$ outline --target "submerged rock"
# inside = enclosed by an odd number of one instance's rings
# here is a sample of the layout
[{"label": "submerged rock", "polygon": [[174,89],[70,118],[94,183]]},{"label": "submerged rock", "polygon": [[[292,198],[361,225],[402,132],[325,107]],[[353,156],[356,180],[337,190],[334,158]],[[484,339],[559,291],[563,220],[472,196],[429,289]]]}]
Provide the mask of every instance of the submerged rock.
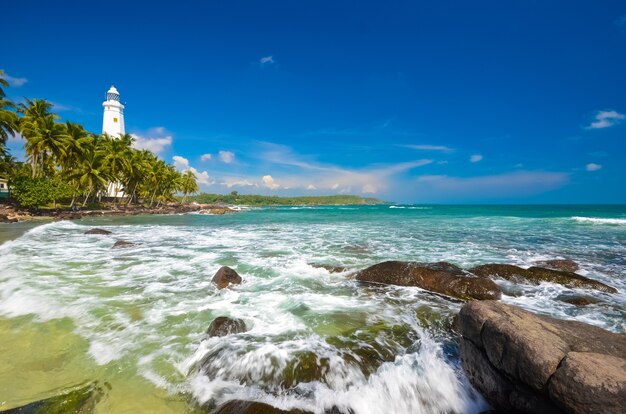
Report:
[{"label": "submerged rock", "polygon": [[551,259],[553,260],[538,261],[535,265],[555,270],[559,270],[569,272],[575,272],[579,270],[579,266],[574,260],[568,259]]},{"label": "submerged rock", "polygon": [[277,408],[265,403],[240,400],[231,400],[220,406],[214,414],[312,414],[312,413],[298,409],[284,410]]},{"label": "submerged rock", "polygon": [[94,382],[87,385],[81,385],[64,390],[58,395],[48,398],[30,403],[23,406],[9,409],[1,412],[4,414],[80,414],[86,414],[95,412],[95,407],[104,394],[103,390]]},{"label": "submerged rock", "polygon": [[220,336],[224,336],[244,332],[247,330],[246,326],[244,321],[240,319],[234,319],[222,316],[213,320],[208,329],[207,333],[209,337]]},{"label": "submerged rock", "polygon": [[[265,403],[259,402],[239,400],[231,400],[218,407],[214,414],[314,414],[311,412],[298,409],[283,410]],[[349,409],[346,411],[341,410],[334,405],[331,409],[327,409],[322,413],[327,414],[354,414],[353,410]]]},{"label": "submerged rock", "polygon": [[548,282],[560,284],[568,287],[577,288],[595,289],[603,292],[616,293],[616,289],[601,282],[591,279],[585,277],[575,273],[539,267],[532,267],[525,269],[514,265],[504,264],[486,264],[469,269],[470,272],[480,277],[500,277],[518,283],[530,282],[536,284],[543,282]]},{"label": "submerged rock", "polygon": [[84,234],[93,235],[107,235],[112,234],[112,232],[104,229],[98,228],[94,228],[85,232]]},{"label": "submerged rock", "polygon": [[122,240],[117,240],[113,246],[111,247],[115,249],[118,248],[127,248],[135,246],[135,244],[134,243]]},{"label": "submerged rock", "polygon": [[211,281],[217,285],[218,289],[222,289],[227,287],[231,284],[242,284],[242,279],[236,271],[227,266],[223,266],[216,272]]},{"label": "submerged rock", "polygon": [[472,383],[494,407],[505,412],[520,412],[524,413],[553,412],[589,413],[593,412],[614,413],[626,413],[626,336],[612,333],[597,327],[574,321],[565,321],[533,314],[520,308],[493,301],[469,302],[461,309],[459,321],[461,336],[461,360],[463,368]]},{"label": "submerged rock", "polygon": [[327,264],[310,263],[309,265],[315,268],[322,268],[326,270],[330,273],[340,273],[344,272],[348,269],[347,268],[342,266],[338,266]]},{"label": "submerged rock", "polygon": [[468,275],[455,265],[445,262],[441,262],[429,264],[422,264],[413,262],[387,261],[370,267],[360,271],[356,274],[356,280],[363,282],[377,283],[404,286],[416,286],[433,292],[466,300],[500,299],[502,290],[490,279]]},{"label": "submerged rock", "polygon": [[557,299],[570,304],[581,307],[593,304],[600,303],[600,300],[592,297],[586,296],[558,296]]}]

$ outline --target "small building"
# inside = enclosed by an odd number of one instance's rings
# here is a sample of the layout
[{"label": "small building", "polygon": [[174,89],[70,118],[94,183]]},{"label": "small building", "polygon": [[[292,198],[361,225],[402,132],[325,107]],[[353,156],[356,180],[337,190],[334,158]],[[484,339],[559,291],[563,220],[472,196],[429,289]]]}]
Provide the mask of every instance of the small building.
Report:
[{"label": "small building", "polygon": [[8,180],[3,178],[0,178],[0,198],[8,198],[9,194],[9,189]]}]

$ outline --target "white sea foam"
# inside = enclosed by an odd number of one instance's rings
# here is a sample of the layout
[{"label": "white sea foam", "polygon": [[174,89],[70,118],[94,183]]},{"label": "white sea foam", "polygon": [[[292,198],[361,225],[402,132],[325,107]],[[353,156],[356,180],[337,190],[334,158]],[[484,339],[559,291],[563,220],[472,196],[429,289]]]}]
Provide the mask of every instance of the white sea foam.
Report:
[{"label": "white sea foam", "polygon": [[619,225],[626,225],[626,219],[620,218],[605,218],[587,217],[583,217],[575,216],[571,218],[578,222],[598,224]]}]

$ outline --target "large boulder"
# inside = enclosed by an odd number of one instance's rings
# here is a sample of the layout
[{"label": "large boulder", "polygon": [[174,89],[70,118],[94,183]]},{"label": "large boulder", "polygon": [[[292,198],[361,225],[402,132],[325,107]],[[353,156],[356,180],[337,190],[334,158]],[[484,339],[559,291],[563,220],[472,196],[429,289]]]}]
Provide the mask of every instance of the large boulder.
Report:
[{"label": "large boulder", "polygon": [[486,264],[469,269],[470,272],[480,277],[498,277],[518,283],[528,283],[539,284],[542,282],[548,282],[560,284],[568,287],[575,288],[593,289],[609,293],[617,293],[616,289],[603,283],[580,275],[572,272],[551,269],[539,267],[532,267],[525,269],[514,265],[504,264]]},{"label": "large boulder", "polygon": [[474,300],[497,299],[501,298],[501,290],[494,282],[486,278],[476,277],[466,274],[461,268],[446,262],[424,264],[412,262],[388,261],[367,268],[358,272],[355,277],[358,281],[364,282],[396,285],[403,286],[416,286],[429,291],[465,300]]},{"label": "large boulder", "polygon": [[213,320],[209,327],[206,334],[210,337],[219,336],[224,336],[244,332],[247,330],[246,326],[244,321],[240,319],[234,319],[222,316]]},{"label": "large boulder", "polygon": [[91,235],[107,235],[112,234],[112,232],[104,229],[98,228],[94,228],[85,232],[84,234]]},{"label": "large boulder", "polygon": [[242,284],[242,279],[236,271],[226,266],[222,266],[216,273],[212,278],[212,282],[216,284],[219,289],[223,289],[227,287],[231,284]]},{"label": "large boulder", "polygon": [[463,368],[472,383],[495,408],[507,412],[534,413],[538,412],[603,413],[626,413],[626,336],[612,333],[597,327],[574,321],[565,321],[534,314],[519,308],[494,301],[469,302],[461,309],[459,320],[461,338],[461,360]]}]

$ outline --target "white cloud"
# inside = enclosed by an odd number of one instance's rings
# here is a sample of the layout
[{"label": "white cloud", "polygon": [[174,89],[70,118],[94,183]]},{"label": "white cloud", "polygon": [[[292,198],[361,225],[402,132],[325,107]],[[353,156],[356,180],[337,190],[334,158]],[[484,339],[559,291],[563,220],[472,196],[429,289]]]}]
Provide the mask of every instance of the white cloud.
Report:
[{"label": "white cloud", "polygon": [[422,151],[432,151],[451,152],[455,150],[446,146],[434,145],[422,144],[418,144],[420,145],[403,145],[404,147]]},{"label": "white cloud", "polygon": [[615,125],[619,123],[626,118],[626,115],[617,112],[613,110],[609,110],[605,111],[598,111],[594,117],[595,121],[594,121],[588,126],[584,129],[598,129],[607,128]]},{"label": "white cloud", "polygon": [[235,154],[234,153],[230,151],[226,151],[222,150],[223,151],[219,151],[219,156],[223,163],[229,164],[233,162],[235,158]]},{"label": "white cloud", "polygon": [[237,178],[225,178],[220,184],[225,186],[229,188],[234,187],[258,187],[258,184],[252,182],[247,179]]},{"label": "white cloud", "polygon": [[595,171],[600,170],[602,167],[602,165],[594,163],[588,163],[586,166],[586,171],[592,172]]},{"label": "white cloud", "polygon": [[190,166],[189,170],[193,172],[199,184],[210,185],[215,183],[215,181],[210,178],[207,171],[204,171],[200,172],[194,168]]},{"label": "white cloud", "polygon": [[168,147],[170,147],[173,141],[172,135],[167,133],[166,129],[163,127],[156,127],[150,129],[144,134],[131,133],[130,135],[134,138],[133,148],[140,150],[148,150],[158,155],[162,154]]},{"label": "white cloud", "polygon": [[197,180],[199,184],[210,185],[216,182],[210,178],[207,171],[200,172],[195,168],[190,166],[189,160],[181,156],[176,155],[172,157],[174,163],[174,167],[179,170],[183,172],[190,171],[195,175]]},{"label": "white cloud", "polygon": [[185,170],[189,169],[190,165],[189,164],[189,160],[181,156],[175,155],[174,157],[173,155],[174,166],[179,170]]},{"label": "white cloud", "polygon": [[273,56],[267,56],[259,58],[259,61],[261,65],[270,64],[274,64],[275,62],[273,58]]},{"label": "white cloud", "polygon": [[479,161],[483,160],[483,156],[480,154],[475,154],[470,156],[470,162],[474,163],[481,162]]},{"label": "white cloud", "polygon": [[266,175],[262,177],[263,184],[268,188],[272,189],[276,189],[280,187],[281,186],[277,183],[275,181],[272,177],[271,175]]},{"label": "white cloud", "polygon": [[265,143],[267,150],[259,153],[259,159],[287,169],[288,175],[278,178],[283,187],[298,188],[304,189],[311,185],[311,181],[315,182],[316,190],[349,191],[354,188],[358,188],[364,193],[379,193],[390,188],[395,176],[421,166],[430,164],[434,161],[427,159],[421,159],[408,162],[379,166],[370,167],[362,169],[349,169],[334,165],[323,164],[308,160],[300,155],[295,153],[288,147],[281,145]]},{"label": "white cloud", "polygon": [[208,153],[201,155],[201,161],[205,161],[213,159],[212,158],[212,154]]},{"label": "white cloud", "polygon": [[22,77],[14,77],[5,72],[3,76],[4,78],[10,86],[15,87],[20,87],[27,83],[29,79]]},{"label": "white cloud", "polygon": [[312,185],[314,184],[310,184],[305,188],[308,190],[315,190],[317,189],[316,186]]}]

